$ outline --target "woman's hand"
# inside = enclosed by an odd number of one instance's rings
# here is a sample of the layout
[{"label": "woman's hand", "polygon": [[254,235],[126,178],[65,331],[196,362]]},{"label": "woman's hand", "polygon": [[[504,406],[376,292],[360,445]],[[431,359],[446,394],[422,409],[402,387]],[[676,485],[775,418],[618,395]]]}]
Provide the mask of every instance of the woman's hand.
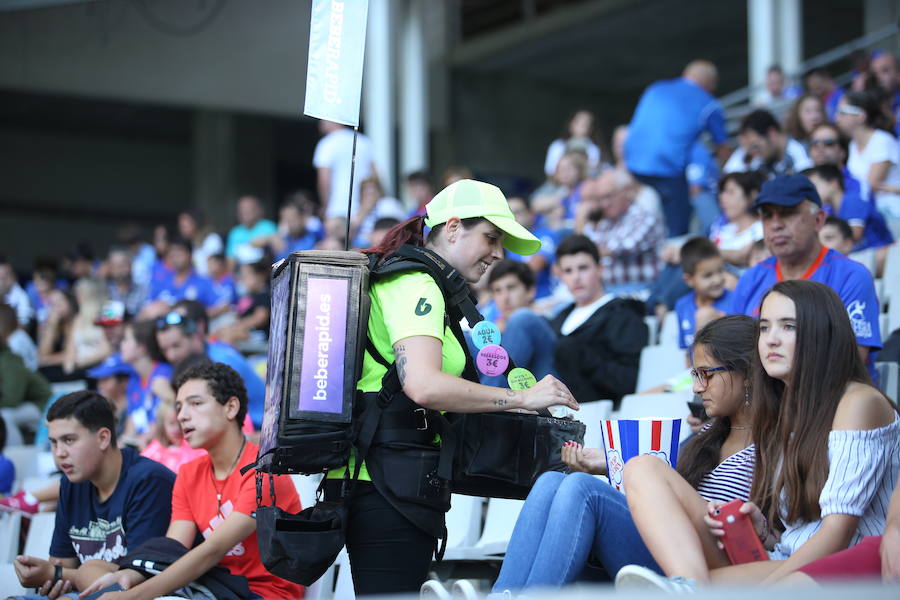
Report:
[{"label": "woman's hand", "polygon": [[[740,514],[749,515],[755,531],[761,542],[765,543],[769,536],[768,524],[766,519],[757,506],[751,502],[744,502],[739,509]],[[725,502],[715,501],[710,501],[707,506],[708,514],[704,516],[704,520],[709,529],[710,534],[717,538],[717,544],[720,549],[724,549],[721,539],[724,535],[724,531],[722,522],[714,518],[718,509],[726,504]]]},{"label": "woman's hand", "polygon": [[564,463],[574,472],[583,472],[591,474],[600,475],[606,474],[607,470],[605,453],[596,448],[583,448],[582,445],[572,441],[568,441],[562,446],[561,453],[561,457]]},{"label": "woman's hand", "polygon": [[[127,590],[143,582],[146,578],[138,572],[132,569],[124,569],[105,574],[97,579],[80,594],[82,598],[117,583],[123,590]],[[111,594],[105,594],[104,597],[109,596]]]},{"label": "woman's hand", "polygon": [[530,388],[522,392],[522,408],[530,410],[536,410],[555,405],[563,405],[575,410],[579,410],[579,405],[569,389],[565,384],[552,375],[547,375]]}]

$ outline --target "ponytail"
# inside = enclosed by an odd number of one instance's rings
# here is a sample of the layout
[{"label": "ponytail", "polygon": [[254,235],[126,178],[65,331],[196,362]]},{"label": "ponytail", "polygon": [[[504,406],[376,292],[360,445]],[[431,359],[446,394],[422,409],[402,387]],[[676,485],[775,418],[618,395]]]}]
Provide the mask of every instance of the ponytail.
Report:
[{"label": "ponytail", "polygon": [[376,254],[383,257],[394,253],[401,245],[406,244],[422,247],[425,241],[423,232],[424,226],[424,215],[418,215],[396,225],[387,231],[381,243],[377,246],[361,251],[366,254]]}]

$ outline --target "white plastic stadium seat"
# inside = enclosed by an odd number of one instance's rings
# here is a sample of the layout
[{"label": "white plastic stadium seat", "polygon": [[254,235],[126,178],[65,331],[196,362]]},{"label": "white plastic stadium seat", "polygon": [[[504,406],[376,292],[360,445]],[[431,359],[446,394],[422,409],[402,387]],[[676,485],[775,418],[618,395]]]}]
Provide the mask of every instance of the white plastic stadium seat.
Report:
[{"label": "white plastic stadium seat", "polygon": [[602,447],[602,436],[601,432],[602,426],[602,421],[609,418],[612,412],[613,404],[612,400],[601,400],[593,402],[585,402],[580,404],[580,410],[573,415],[577,420],[585,424],[586,429],[584,441],[584,447],[589,448],[598,448]]},{"label": "white plastic stadium seat", "polygon": [[685,356],[686,352],[675,345],[663,343],[656,346],[646,346],[641,353],[636,390],[640,392],[663,384],[669,379],[685,370]]},{"label": "white plastic stadium seat", "polygon": [[21,586],[12,563],[8,563],[6,564],[0,564],[0,590],[2,590],[3,597],[28,594],[34,592]]},{"label": "white plastic stadium seat", "polygon": [[445,556],[446,560],[454,560],[453,553],[456,549],[472,547],[478,539],[481,532],[481,523],[485,498],[452,493],[451,500],[451,508],[446,514],[446,523],[448,536]]},{"label": "white plastic stadium seat", "polygon": [[39,513],[32,516],[29,530],[27,536],[23,554],[30,556],[45,559],[49,559],[49,549],[52,538],[55,525],[55,512]]},{"label": "white plastic stadium seat", "polygon": [[900,365],[894,362],[876,362],[875,365],[879,380],[879,387],[887,396],[896,402],[900,393]]},{"label": "white plastic stadium seat", "polygon": [[18,547],[22,515],[19,513],[4,513],[0,515],[0,564],[10,563],[14,560],[18,553]]},{"label": "white plastic stadium seat", "polygon": [[850,253],[847,257],[864,265],[874,277],[876,272],[876,256],[875,249],[864,250]]}]

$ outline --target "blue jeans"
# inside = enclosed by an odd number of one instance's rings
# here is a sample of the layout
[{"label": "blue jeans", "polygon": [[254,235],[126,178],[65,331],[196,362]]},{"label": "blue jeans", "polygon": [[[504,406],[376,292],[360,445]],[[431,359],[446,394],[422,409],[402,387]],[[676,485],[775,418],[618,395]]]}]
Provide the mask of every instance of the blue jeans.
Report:
[{"label": "blue jeans", "polygon": [[[548,374],[555,374],[553,364],[556,336],[547,320],[528,308],[520,308],[511,315],[501,336],[501,344],[508,352],[516,366],[529,369],[538,381]],[[481,374],[480,379],[483,384],[498,387],[509,387],[505,376],[501,375],[491,377]],[[478,350],[471,341],[471,337],[467,332],[466,336],[470,351],[473,357],[477,355]]]},{"label": "blue jeans", "polygon": [[646,175],[634,173],[635,178],[641,182],[654,188],[660,196],[661,200],[669,237],[676,237],[688,233],[692,207],[687,179],[684,175],[672,177],[663,177]]},{"label": "blue jeans", "polygon": [[516,523],[501,570],[492,591],[517,590],[527,588],[565,585],[574,581],[584,568],[590,555],[599,561],[612,578],[625,565],[638,564],[662,573],[642,540],[632,520],[625,497],[605,482],[585,473],[564,474],[557,472],[546,472],[537,481],[528,496]]}]

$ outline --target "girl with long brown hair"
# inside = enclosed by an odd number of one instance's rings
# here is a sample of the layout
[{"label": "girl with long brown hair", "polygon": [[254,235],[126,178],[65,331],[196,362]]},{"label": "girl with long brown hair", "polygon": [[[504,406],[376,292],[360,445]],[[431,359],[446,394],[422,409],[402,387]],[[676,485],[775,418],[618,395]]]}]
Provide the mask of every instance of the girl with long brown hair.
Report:
[{"label": "girl with long brown hair", "polygon": [[637,460],[626,465],[625,479],[629,504],[639,532],[668,579],[636,565],[622,568],[616,585],[683,590],[725,579],[772,583],[808,563],[883,531],[886,510],[900,468],[900,417],[895,406],[873,385],[856,348],[855,336],[845,308],[835,292],[823,284],[802,280],[780,281],[765,295],[761,307],[752,386],[753,438],[756,443],[756,470],[750,500],[739,509],[750,517],[772,560],[731,566],[717,539],[722,536],[722,524],[711,516],[720,503],[702,503],[684,482],[668,474],[653,478],[642,477]]}]

